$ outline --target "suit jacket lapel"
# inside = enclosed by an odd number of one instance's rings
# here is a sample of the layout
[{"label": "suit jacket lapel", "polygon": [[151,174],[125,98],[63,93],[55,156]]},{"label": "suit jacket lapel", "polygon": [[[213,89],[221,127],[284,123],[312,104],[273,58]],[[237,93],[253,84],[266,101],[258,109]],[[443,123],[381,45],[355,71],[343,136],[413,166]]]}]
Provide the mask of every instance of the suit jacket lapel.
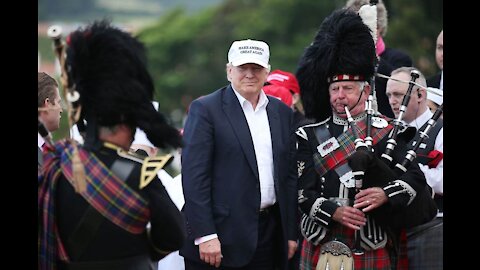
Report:
[{"label": "suit jacket lapel", "polygon": [[[278,164],[277,159],[279,158],[280,132],[280,117],[278,111],[278,107],[274,106],[270,101],[266,107],[269,123],[271,136],[272,146],[273,159],[274,169],[274,179],[275,183],[277,183],[278,175]],[[279,185],[275,185],[276,188]]]},{"label": "suit jacket lapel", "polygon": [[257,179],[259,179],[259,177],[255,153],[253,143],[248,124],[242,109],[235,94],[233,92],[234,90],[229,85],[224,91],[222,98],[223,100],[222,105],[225,113],[240,144],[248,162]]}]

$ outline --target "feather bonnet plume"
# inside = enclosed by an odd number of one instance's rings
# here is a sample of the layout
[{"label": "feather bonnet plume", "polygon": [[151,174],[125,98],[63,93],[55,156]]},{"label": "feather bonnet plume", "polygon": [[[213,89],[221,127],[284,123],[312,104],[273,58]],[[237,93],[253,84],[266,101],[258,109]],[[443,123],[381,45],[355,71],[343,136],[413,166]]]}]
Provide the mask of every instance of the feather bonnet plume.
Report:
[{"label": "feather bonnet plume", "polygon": [[134,129],[138,127],[146,133],[148,139],[157,147],[164,147],[171,146],[176,148],[181,146],[181,137],[179,131],[168,124],[165,117],[155,109],[152,103],[154,90],[153,81],[147,69],[145,49],[142,43],[137,39],[121,29],[111,26],[109,22],[104,20],[95,22],[85,27],[72,32],[67,38],[67,56],[65,64],[69,79],[69,86],[79,91],[82,110],[80,121],[87,120],[87,132],[86,145],[89,139],[95,141],[96,131],[89,126],[102,126],[111,127],[118,124],[126,124]]},{"label": "feather bonnet plume", "polygon": [[377,61],[374,42],[369,27],[363,23],[362,19],[356,12],[346,9],[339,9],[330,14],[322,23],[313,41],[305,50],[299,61],[296,74],[300,86],[302,99],[306,117],[314,119],[317,121],[322,121],[331,116],[332,112],[328,94],[329,80],[339,75],[349,75],[350,80],[360,80],[352,78],[356,77],[368,82],[374,74],[376,61]]}]

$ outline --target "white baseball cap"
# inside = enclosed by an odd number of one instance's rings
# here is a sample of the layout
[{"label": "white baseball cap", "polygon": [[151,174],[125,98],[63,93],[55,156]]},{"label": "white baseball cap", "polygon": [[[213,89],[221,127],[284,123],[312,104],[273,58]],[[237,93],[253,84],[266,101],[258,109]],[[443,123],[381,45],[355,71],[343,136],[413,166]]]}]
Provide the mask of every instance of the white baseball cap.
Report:
[{"label": "white baseball cap", "polygon": [[265,42],[254,40],[249,39],[245,40],[235,41],[232,44],[228,53],[228,62],[232,64],[233,66],[237,66],[249,63],[254,63],[262,66],[268,69],[270,68],[269,61],[269,57],[270,53],[269,50],[269,46]]},{"label": "white baseball cap", "polygon": [[443,91],[437,88],[429,87],[427,87],[427,99],[428,99],[439,105],[443,104]]}]

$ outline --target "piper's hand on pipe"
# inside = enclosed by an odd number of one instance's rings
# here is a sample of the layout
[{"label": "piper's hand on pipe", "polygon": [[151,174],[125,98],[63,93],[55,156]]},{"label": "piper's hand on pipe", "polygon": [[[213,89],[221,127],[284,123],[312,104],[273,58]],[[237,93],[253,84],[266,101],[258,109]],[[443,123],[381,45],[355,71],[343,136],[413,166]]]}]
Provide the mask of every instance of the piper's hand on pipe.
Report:
[{"label": "piper's hand on pipe", "polygon": [[360,230],[360,226],[364,226],[366,223],[366,218],[364,213],[358,209],[355,208],[350,206],[339,206],[334,213],[332,219],[345,226],[355,230]]},{"label": "piper's hand on pipe", "polygon": [[363,212],[368,212],[374,209],[379,207],[384,204],[388,201],[388,199],[383,189],[379,187],[373,187],[361,190],[355,195],[355,199],[353,207],[359,209],[361,207]]}]

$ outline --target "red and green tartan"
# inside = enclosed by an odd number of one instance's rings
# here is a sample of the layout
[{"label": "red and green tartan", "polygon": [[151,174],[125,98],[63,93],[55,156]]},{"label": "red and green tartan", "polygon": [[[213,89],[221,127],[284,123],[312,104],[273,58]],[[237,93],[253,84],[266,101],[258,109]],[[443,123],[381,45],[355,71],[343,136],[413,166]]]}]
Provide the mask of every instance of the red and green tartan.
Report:
[{"label": "red and green tartan", "polygon": [[[386,247],[375,250],[366,250],[363,255],[354,255],[354,270],[389,270],[393,269],[402,270],[408,270],[408,262],[401,260],[398,262],[391,261],[387,247],[391,244],[389,240]],[[302,245],[300,264],[300,270],[315,270],[317,264],[319,259],[320,251],[322,244],[317,246],[304,239]],[[349,247],[353,247],[355,230],[340,225],[336,226],[328,232],[325,238],[331,240],[335,239],[344,243]],[[396,268],[392,267],[392,264],[396,264]],[[406,242],[404,242],[404,249],[406,246]],[[325,239],[323,243],[327,242]]]},{"label": "red and green tartan", "polygon": [[[143,232],[150,218],[150,213],[147,202],[135,191],[114,175],[110,171],[95,155],[84,150],[80,146],[78,147],[80,158],[85,168],[87,187],[86,191],[80,194],[98,211],[108,219],[120,227],[134,234],[139,234]],[[63,140],[50,147],[44,154],[44,172],[38,176],[38,217],[39,221],[38,236],[38,269],[56,269],[56,263],[57,259],[65,261],[69,260],[59,236],[55,220],[56,214],[55,200],[56,186],[61,173],[72,183],[72,166],[71,162],[73,147],[68,140]]]},{"label": "red and green tartan", "polygon": [[[313,155],[314,166],[319,176],[323,176],[326,172],[334,168],[338,165],[344,163],[348,157],[352,155],[355,151],[355,137],[353,133],[351,127],[337,138],[339,148],[329,153],[324,157],[321,156],[320,153],[316,152]],[[380,140],[388,134],[393,127],[390,123],[387,127],[380,129],[372,127],[371,131],[371,135],[373,140],[373,146]],[[356,123],[358,135],[361,138],[365,138],[366,134],[366,125],[364,121],[359,121],[361,122]]]},{"label": "red and green tartan", "polygon": [[399,270],[404,269],[409,269],[408,258],[408,254],[407,239],[406,230],[402,228],[400,235],[399,246],[399,257],[397,263],[396,261],[397,268],[395,268]]}]

